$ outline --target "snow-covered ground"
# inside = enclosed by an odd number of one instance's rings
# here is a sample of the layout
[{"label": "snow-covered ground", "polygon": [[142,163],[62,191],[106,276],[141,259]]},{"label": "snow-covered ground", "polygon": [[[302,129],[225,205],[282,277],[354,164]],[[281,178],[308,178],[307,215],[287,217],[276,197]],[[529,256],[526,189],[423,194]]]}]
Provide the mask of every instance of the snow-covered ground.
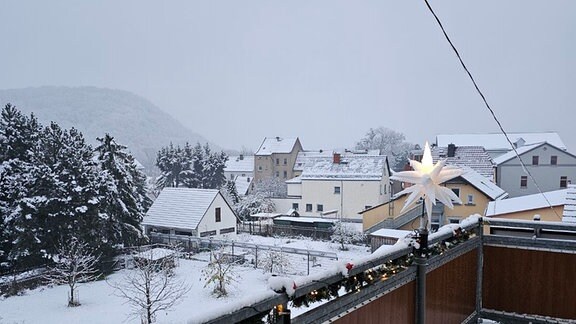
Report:
[{"label": "snow-covered ground", "polygon": [[[129,317],[131,307],[120,297],[116,296],[112,286],[123,278],[123,272],[132,270],[122,270],[109,276],[107,280],[83,284],[79,288],[79,295],[81,306],[73,308],[67,307],[68,286],[43,287],[27,291],[23,295],[0,299],[0,324],[65,323],[69,324],[76,323],[94,324],[99,323],[140,323],[139,318]],[[270,274],[254,268],[249,262],[234,268],[237,280],[229,289],[229,296],[224,298],[216,298],[211,295],[212,287],[205,287],[201,273],[210,257],[208,253],[193,255],[194,260],[180,260],[175,272],[178,277],[184,279],[192,288],[186,296],[178,305],[168,311],[157,314],[157,323],[198,323],[242,300],[257,299],[261,297],[275,294],[267,285]],[[338,253],[339,261],[319,258],[316,263],[321,266],[310,267],[310,274],[335,267],[336,263],[347,262],[359,257],[369,255],[369,247],[351,246],[349,251],[340,251],[337,244],[306,239],[266,238],[257,236],[241,235],[238,240],[258,244],[282,246]],[[300,255],[289,255],[292,276],[307,275],[307,257]],[[307,310],[302,308],[293,309],[291,313],[295,316]]]}]

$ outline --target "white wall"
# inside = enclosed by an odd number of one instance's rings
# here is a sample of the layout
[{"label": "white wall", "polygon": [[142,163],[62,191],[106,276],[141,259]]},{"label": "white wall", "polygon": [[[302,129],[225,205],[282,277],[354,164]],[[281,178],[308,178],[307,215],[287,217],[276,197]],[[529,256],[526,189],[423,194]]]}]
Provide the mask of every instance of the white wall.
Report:
[{"label": "white wall", "polygon": [[[198,237],[202,232],[216,230],[216,235],[213,236],[221,238],[229,236],[235,236],[237,228],[236,225],[237,219],[232,210],[225,201],[221,194],[219,193],[214,200],[208,209],[207,209],[206,213],[200,222],[198,226]],[[221,207],[221,222],[215,222],[215,211],[217,207]],[[235,229],[233,233],[221,234],[219,230],[232,227]]]}]

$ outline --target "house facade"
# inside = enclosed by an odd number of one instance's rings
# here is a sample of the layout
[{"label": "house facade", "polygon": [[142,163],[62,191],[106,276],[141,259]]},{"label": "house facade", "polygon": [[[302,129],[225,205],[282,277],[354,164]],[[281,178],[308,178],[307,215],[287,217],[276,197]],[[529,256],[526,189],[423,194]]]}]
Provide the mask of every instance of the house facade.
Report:
[{"label": "house facade", "polygon": [[[458,223],[463,219],[471,215],[476,214],[484,215],[489,202],[497,200],[499,201],[507,197],[507,193],[487,178],[473,170],[468,168],[462,175],[445,183],[444,186],[452,190],[461,200],[463,204],[455,204],[453,209],[448,208],[438,202],[433,209],[432,221],[431,228],[437,228],[449,223]],[[401,196],[396,196],[388,202],[363,211],[361,213],[363,221],[363,231],[372,232],[382,228],[391,228],[405,230],[413,230],[419,228],[420,217],[423,212],[421,203],[410,207],[406,211],[401,212],[408,195]]]},{"label": "house facade", "polygon": [[294,209],[302,216],[337,218],[360,220],[358,212],[389,200],[390,190],[389,176],[390,172],[387,157],[378,155],[352,155],[343,157],[340,153],[335,153],[328,157],[317,157],[306,162],[303,167],[301,175],[287,181],[288,198],[274,200],[278,211]]},{"label": "house facade", "polygon": [[298,138],[266,137],[255,154],[254,159],[254,184],[264,179],[273,177],[285,180],[295,177],[293,169],[298,153],[302,151],[302,146]]},{"label": "house facade", "polygon": [[197,237],[222,237],[235,236],[237,232],[237,217],[231,207],[218,190],[208,189],[176,188],[164,188],[144,217],[142,225],[146,234],[157,233],[175,235],[181,235]]},{"label": "house facade", "polygon": [[[564,189],[571,183],[576,183],[576,156],[563,149],[546,142],[529,145],[525,145],[517,148],[517,152],[527,169],[537,182],[539,187],[542,192]],[[524,170],[518,158],[514,152],[509,152],[494,159],[496,167],[496,183],[509,193],[510,197],[515,197],[534,194],[540,192],[529,176]]]}]

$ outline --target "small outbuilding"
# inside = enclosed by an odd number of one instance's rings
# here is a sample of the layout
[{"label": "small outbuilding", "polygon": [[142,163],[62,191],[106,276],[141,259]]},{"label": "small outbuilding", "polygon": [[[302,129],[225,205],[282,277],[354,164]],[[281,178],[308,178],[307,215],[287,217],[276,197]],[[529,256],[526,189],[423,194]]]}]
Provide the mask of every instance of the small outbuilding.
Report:
[{"label": "small outbuilding", "polygon": [[142,223],[146,234],[156,233],[197,237],[214,237],[236,235],[238,218],[226,200],[218,190],[212,189],[172,188],[164,188],[145,216]]}]

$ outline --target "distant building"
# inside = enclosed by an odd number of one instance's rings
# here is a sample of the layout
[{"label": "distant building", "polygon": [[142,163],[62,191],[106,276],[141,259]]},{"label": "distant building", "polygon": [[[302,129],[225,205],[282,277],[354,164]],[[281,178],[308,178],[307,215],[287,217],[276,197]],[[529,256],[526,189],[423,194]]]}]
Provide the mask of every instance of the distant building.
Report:
[{"label": "distant building", "polygon": [[142,222],[146,234],[157,233],[176,235],[184,235],[196,237],[218,237],[236,235],[237,231],[237,217],[230,206],[218,190],[208,189],[174,188],[168,187],[163,189],[146,214]]},{"label": "distant building", "polygon": [[299,138],[266,137],[255,154],[254,159],[254,184],[263,179],[275,177],[283,180],[287,180],[294,177],[294,164],[299,152],[303,150]]},{"label": "distant building", "polygon": [[513,219],[526,220],[534,220],[535,216],[542,221],[560,221],[576,223],[576,185],[571,185],[565,189],[523,196],[490,202],[488,205],[485,216],[490,218],[492,217]]},{"label": "distant building", "polygon": [[[463,219],[474,214],[478,214],[483,215],[490,201],[499,201],[507,197],[507,193],[490,180],[470,168],[466,168],[464,174],[443,184],[455,193],[461,200],[463,204],[455,204],[453,209],[447,208],[441,203],[437,202],[433,209],[433,214],[431,218],[432,224],[432,228],[437,228],[449,223],[458,223]],[[383,228],[411,230],[419,227],[419,219],[423,212],[421,204],[416,204],[410,207],[405,211],[401,213],[401,211],[408,195],[405,194],[400,196],[396,195],[392,200],[363,211],[361,213],[363,220],[363,230],[371,233]]]},{"label": "distant building", "polygon": [[[442,134],[436,136],[436,146],[441,147],[447,147],[450,143],[459,146],[480,146],[484,147],[487,153],[493,158],[506,153],[512,150],[510,145],[502,133],[488,133],[484,134]],[[534,132],[532,133],[508,133],[509,138],[516,147],[543,142],[547,142],[562,150],[566,150],[566,146],[557,132]]]},{"label": "distant building", "polygon": [[229,156],[225,166],[224,173],[227,180],[234,181],[236,186],[237,191],[240,196],[246,195],[254,178],[254,156],[248,156],[240,155],[238,156]]},{"label": "distant building", "polygon": [[302,168],[301,175],[287,181],[288,198],[282,199],[274,199],[278,211],[293,209],[297,210],[300,215],[331,218],[360,219],[358,212],[389,200],[390,194],[390,170],[386,156],[376,155],[342,155],[338,153],[334,153],[329,156],[317,156],[307,159]]},{"label": "distant building", "polygon": [[[537,144],[525,145],[517,148],[517,152],[527,169],[537,182],[541,192],[567,188],[568,184],[576,182],[576,156],[561,148],[547,142],[535,143]],[[511,197],[515,197],[539,193],[538,189],[521,165],[514,151],[512,151],[493,159],[496,166],[496,182],[500,187],[508,192]]]},{"label": "distant building", "polygon": [[482,146],[457,146],[453,144],[450,144],[446,147],[438,147],[436,146],[431,149],[432,157],[435,163],[440,160],[446,160],[446,165],[451,165],[463,168],[469,168],[481,175],[495,182],[494,171],[494,165],[491,157]]}]

